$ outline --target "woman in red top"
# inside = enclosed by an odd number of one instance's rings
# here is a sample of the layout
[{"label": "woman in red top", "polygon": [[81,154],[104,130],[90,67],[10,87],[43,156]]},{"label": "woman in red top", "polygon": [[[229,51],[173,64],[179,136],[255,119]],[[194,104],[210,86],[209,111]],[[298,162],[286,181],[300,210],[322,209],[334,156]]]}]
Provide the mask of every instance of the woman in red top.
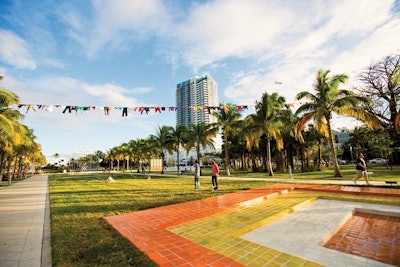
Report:
[{"label": "woman in red top", "polygon": [[212,160],[212,183],[214,190],[217,190],[218,188],[217,177],[219,174],[219,168],[215,160]]}]

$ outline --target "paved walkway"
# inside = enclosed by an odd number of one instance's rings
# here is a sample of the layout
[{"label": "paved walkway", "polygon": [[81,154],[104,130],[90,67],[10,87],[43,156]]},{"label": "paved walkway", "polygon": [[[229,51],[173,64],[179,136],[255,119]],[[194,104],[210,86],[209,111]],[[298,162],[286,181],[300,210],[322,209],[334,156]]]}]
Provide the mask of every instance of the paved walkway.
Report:
[{"label": "paved walkway", "polygon": [[44,267],[51,266],[51,256],[49,226],[49,213],[46,209],[48,198],[48,176],[34,176],[14,184],[8,187],[1,188],[0,193],[0,216],[1,220],[0,227],[0,266],[9,267]]}]

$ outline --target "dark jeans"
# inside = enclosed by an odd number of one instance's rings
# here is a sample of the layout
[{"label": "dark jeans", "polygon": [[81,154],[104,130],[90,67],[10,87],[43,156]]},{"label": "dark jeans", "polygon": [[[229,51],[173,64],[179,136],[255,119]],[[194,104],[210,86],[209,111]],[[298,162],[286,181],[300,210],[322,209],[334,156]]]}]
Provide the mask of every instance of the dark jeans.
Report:
[{"label": "dark jeans", "polygon": [[214,188],[214,189],[218,189],[217,176],[212,176],[212,184]]}]

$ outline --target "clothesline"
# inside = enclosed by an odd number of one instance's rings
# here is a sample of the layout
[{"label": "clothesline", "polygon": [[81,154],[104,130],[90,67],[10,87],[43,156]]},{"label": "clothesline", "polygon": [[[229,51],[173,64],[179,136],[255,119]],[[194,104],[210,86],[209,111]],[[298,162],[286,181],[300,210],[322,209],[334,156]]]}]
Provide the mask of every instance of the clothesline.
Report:
[{"label": "clothesline", "polygon": [[[257,105],[235,105],[205,106],[207,105],[201,106],[135,106],[131,107],[125,106],[95,106],[61,105],[34,104],[19,104],[18,107],[19,109],[26,108],[26,113],[32,110],[32,111],[43,110],[49,112],[53,112],[55,108],[57,109],[61,109],[63,113],[72,113],[73,110],[77,114],[79,112],[97,110],[102,110],[105,115],[109,115],[113,110],[117,110],[122,111],[122,115],[123,117],[128,115],[128,113],[137,112],[141,114],[145,113],[147,114],[150,112],[161,113],[167,111],[179,111],[185,109],[190,109],[194,111],[207,111],[210,115],[214,111],[224,110],[226,113],[229,109],[246,110],[250,107],[257,108]],[[285,104],[286,109],[294,106],[294,103]]]}]

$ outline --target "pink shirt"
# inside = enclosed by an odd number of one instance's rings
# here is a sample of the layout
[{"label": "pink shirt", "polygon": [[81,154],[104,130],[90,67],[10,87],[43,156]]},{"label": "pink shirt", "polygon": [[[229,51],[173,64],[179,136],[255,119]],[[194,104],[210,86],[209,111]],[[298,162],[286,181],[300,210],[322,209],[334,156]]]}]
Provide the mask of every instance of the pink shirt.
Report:
[{"label": "pink shirt", "polygon": [[215,163],[213,163],[212,166],[212,176],[217,176],[219,173],[219,168],[217,164]]}]

